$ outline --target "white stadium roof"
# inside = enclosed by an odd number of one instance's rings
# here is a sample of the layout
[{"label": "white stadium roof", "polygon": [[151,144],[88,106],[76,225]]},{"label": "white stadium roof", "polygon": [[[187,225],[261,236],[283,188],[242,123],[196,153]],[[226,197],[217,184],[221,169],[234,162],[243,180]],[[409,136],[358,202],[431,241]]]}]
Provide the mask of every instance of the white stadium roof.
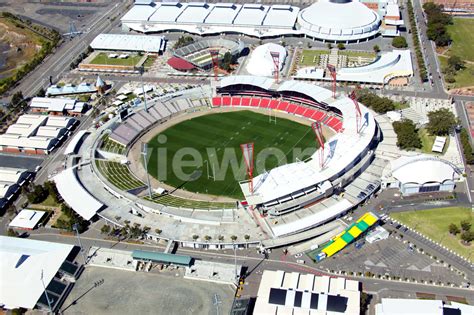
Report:
[{"label": "white stadium roof", "polygon": [[274,68],[274,62],[271,55],[271,52],[277,52],[279,55],[279,72],[283,67],[284,63],[287,56],[287,51],[283,46],[272,43],[267,43],[259,46],[252,51],[251,55],[246,67],[247,71],[251,74],[257,76],[264,76],[269,77],[273,76]]},{"label": "white stadium roof", "polygon": [[74,169],[67,169],[54,177],[54,178],[58,191],[62,197],[71,208],[85,219],[90,220],[104,205],[96,199],[82,186],[77,177]]},{"label": "white stadium roof", "polygon": [[0,291],[0,305],[4,305],[7,309],[20,308],[32,309],[45,291],[41,280],[41,276],[46,287],[54,277],[63,263],[71,252],[73,245],[54,243],[28,239],[0,236],[0,268],[1,272]]},{"label": "white stadium roof", "polygon": [[462,315],[472,315],[474,312],[474,306],[455,302],[451,302],[451,305],[446,304],[441,300],[406,299],[382,298],[381,303],[375,304],[375,315],[403,315],[408,314],[429,315],[457,314]]},{"label": "white stadium roof", "polygon": [[392,176],[402,183],[404,184],[409,183],[423,184],[433,182],[442,183],[447,180],[451,180],[452,181],[459,177],[459,176],[455,168],[448,162],[444,160],[423,155],[415,155],[417,156],[404,157],[391,161]]},{"label": "white stadium roof", "polygon": [[[364,66],[358,67],[342,68],[337,70],[337,81],[350,82],[356,82],[382,84],[386,84],[392,79],[398,77],[409,77],[413,76],[413,67],[411,57],[411,52],[408,50],[392,50],[394,51],[382,53],[373,63]],[[324,76],[324,71],[321,69],[316,69],[313,67],[305,67],[297,71],[296,78],[304,79],[325,80],[332,80],[332,79]]]},{"label": "white stadium roof", "polygon": [[165,38],[162,36],[153,36],[122,34],[100,34],[94,38],[90,45],[94,50],[103,50],[126,51],[140,51],[154,53],[158,53],[164,51],[165,42]]},{"label": "white stadium roof", "polygon": [[177,2],[157,2],[151,5],[146,2],[142,4],[137,3],[121,20],[124,25],[133,30],[145,33],[177,30],[202,35],[226,32],[240,33],[257,37],[272,37],[286,35],[304,35],[323,40],[350,41],[356,41],[374,36],[379,32],[380,20],[378,14],[356,0],[343,3],[334,3],[327,0],[322,0],[300,11],[299,7],[288,5],[273,5],[221,3],[216,4],[200,2],[181,3]]}]

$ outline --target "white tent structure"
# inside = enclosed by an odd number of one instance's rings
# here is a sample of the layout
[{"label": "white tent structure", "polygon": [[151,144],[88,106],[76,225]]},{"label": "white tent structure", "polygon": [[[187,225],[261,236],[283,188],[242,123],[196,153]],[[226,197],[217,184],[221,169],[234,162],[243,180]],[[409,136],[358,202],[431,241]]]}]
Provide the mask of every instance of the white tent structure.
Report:
[{"label": "white tent structure", "polygon": [[246,68],[249,73],[256,76],[261,76],[270,77],[274,75],[275,65],[271,53],[278,53],[279,57],[278,63],[278,71],[281,71],[284,65],[287,55],[287,51],[283,46],[272,43],[267,43],[259,46],[251,53],[250,58],[247,64]]}]

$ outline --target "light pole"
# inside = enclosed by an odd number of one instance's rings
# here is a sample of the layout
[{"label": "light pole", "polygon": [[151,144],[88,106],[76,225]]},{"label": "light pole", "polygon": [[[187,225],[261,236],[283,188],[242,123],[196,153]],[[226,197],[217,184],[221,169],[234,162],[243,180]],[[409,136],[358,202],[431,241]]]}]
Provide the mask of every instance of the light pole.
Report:
[{"label": "light pole", "polygon": [[76,235],[80,249],[80,251],[82,255],[84,263],[84,266],[87,263],[85,255],[83,249],[80,239],[78,228],[78,224],[76,223],[74,223],[72,227]]},{"label": "light pole", "polygon": [[238,279],[237,270],[237,266],[236,249],[236,245],[237,244],[233,243],[234,255],[234,263],[235,279],[236,285],[238,285],[238,284],[237,277]]},{"label": "light pole", "polygon": [[50,300],[47,292],[46,287],[44,283],[43,274],[43,268],[41,271],[41,281],[44,289],[45,295],[48,305],[50,311],[53,315],[53,312],[51,304],[52,301]]}]

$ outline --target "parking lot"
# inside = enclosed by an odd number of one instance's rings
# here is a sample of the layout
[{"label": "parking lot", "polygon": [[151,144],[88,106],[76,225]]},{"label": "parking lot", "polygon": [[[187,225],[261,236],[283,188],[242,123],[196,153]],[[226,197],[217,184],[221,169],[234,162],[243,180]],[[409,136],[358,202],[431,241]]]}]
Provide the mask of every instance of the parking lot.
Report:
[{"label": "parking lot", "polygon": [[62,310],[64,314],[180,314],[216,314],[216,307],[212,304],[216,293],[220,302],[219,309],[219,314],[229,314],[235,290],[231,286],[209,282],[193,280],[187,280],[170,273],[164,274],[127,271],[88,266],[80,277],[63,305]]},{"label": "parking lot", "polygon": [[437,262],[426,255],[417,251],[401,241],[391,236],[387,239],[370,244],[365,241],[358,241],[359,245],[365,242],[358,250],[353,243],[331,258],[322,261],[318,266],[332,270],[342,270],[348,272],[360,273],[364,274],[367,272],[377,275],[387,276],[419,281],[428,281],[448,283],[462,284],[463,278],[442,264]]}]

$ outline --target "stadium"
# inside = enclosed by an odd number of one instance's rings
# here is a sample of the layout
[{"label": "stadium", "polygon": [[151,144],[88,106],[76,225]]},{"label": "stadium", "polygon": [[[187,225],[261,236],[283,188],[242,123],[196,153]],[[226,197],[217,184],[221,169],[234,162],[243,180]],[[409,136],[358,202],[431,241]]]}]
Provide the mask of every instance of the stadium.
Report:
[{"label": "stadium", "polygon": [[[69,205],[84,218],[89,219],[97,215],[118,226],[123,226],[125,222],[134,222],[150,227],[149,238],[174,240],[185,246],[204,246],[210,248],[226,248],[236,243],[246,246],[274,247],[289,244],[325,233],[326,237],[334,237],[340,230],[338,223],[331,221],[349,211],[369,197],[379,188],[381,174],[385,164],[373,153],[381,138],[381,132],[371,112],[363,105],[346,96],[334,97],[331,91],[312,84],[296,81],[277,82],[270,78],[250,76],[231,76],[220,79],[214,86],[203,86],[150,103],[147,108],[139,107],[123,121],[114,118],[85,139],[71,156],[83,156],[80,168],[73,167],[55,177],[58,190]],[[166,149],[179,148],[186,145],[187,141],[206,148],[211,140],[220,141],[220,137],[236,140],[228,146],[236,147],[248,140],[254,141],[256,156],[260,140],[262,147],[273,145],[284,151],[294,147],[301,141],[302,148],[310,149],[305,156],[282,163],[267,165],[251,179],[247,168],[239,178],[228,178],[222,183],[213,182],[214,166],[210,159],[201,162],[196,171],[187,170],[189,182],[196,181],[195,187],[203,187],[198,191],[186,182],[156,181],[150,167],[155,164],[152,154],[143,151],[143,143],[148,143],[149,150],[157,153],[161,134],[167,135]],[[206,240],[199,237],[204,230],[207,234]],[[158,235],[152,232],[158,228],[163,231]],[[219,150],[228,143],[222,143],[215,148]],[[181,135],[181,140],[172,135],[175,128],[175,134]],[[189,131],[184,136],[179,128]],[[151,156],[144,164],[143,156]],[[294,135],[287,133],[288,129],[294,130]],[[147,189],[151,177],[151,190]],[[229,185],[230,181],[233,188],[230,194]],[[238,160],[245,154],[239,153]]]},{"label": "stadium", "polygon": [[198,35],[239,34],[260,38],[273,38],[283,36],[307,37],[317,40],[335,42],[358,42],[378,36],[381,25],[381,16],[357,0],[321,0],[302,10],[298,7],[289,5],[239,4],[235,3],[220,3],[216,4],[200,2],[162,2],[144,1],[138,2],[121,18],[123,30],[130,30],[142,33],[153,33],[174,31],[185,32]]},{"label": "stadium", "polygon": [[223,59],[225,54],[229,52],[233,58],[239,57],[245,47],[242,41],[236,42],[231,40],[221,39],[205,39],[182,47],[175,50],[173,54],[174,56],[167,61],[168,65],[179,71],[186,71],[198,68],[198,69],[209,70],[213,65],[211,51],[217,51],[217,59],[220,63]]}]

